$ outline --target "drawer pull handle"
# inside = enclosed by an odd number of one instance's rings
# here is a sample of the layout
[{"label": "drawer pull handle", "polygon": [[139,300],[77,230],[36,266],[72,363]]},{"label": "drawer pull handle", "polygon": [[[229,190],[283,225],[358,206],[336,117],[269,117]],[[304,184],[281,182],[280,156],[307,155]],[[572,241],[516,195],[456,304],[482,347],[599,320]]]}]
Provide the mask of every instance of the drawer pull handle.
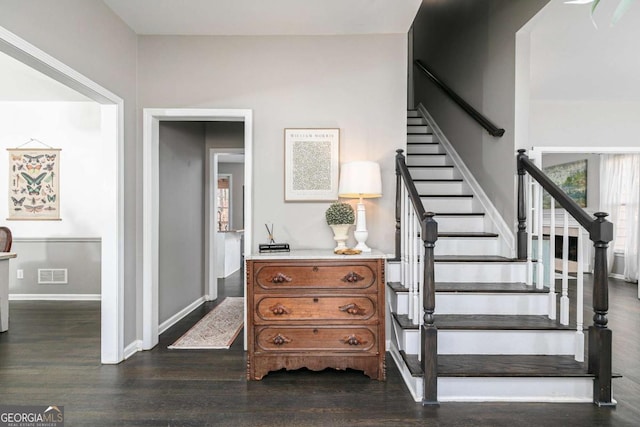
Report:
[{"label": "drawer pull handle", "polygon": [[316,266],[315,265],[312,269],[313,272],[318,272],[319,270],[320,269]]},{"label": "drawer pull handle", "polygon": [[354,334],[351,335],[343,338],[343,343],[353,346],[361,345],[366,344],[366,341],[364,341],[360,338],[358,337]]},{"label": "drawer pull handle", "polygon": [[351,272],[347,274],[341,279],[343,282],[350,283],[355,283],[359,281],[364,280],[364,277],[355,272]]},{"label": "drawer pull handle", "polygon": [[275,315],[279,315],[290,314],[291,310],[279,303],[278,303],[268,308]]},{"label": "drawer pull handle", "polygon": [[339,307],[340,312],[345,312],[352,315],[363,315],[366,313],[366,309],[363,308],[359,306],[355,303],[352,303]]},{"label": "drawer pull handle", "polygon": [[292,280],[292,278],[285,275],[286,274],[281,273],[277,273],[277,274],[269,280],[273,283],[278,283],[291,282]]},{"label": "drawer pull handle", "polygon": [[290,341],[292,340],[280,334],[277,334],[273,339],[273,343],[278,346],[280,346],[284,344],[292,342]]}]

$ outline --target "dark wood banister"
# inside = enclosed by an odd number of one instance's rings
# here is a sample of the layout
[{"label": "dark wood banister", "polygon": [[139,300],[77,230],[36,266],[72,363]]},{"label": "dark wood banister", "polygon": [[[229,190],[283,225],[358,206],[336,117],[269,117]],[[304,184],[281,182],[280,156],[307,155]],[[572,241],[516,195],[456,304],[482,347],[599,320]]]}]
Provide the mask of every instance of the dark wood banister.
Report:
[{"label": "dark wood banister", "polygon": [[607,250],[609,242],[613,240],[613,224],[605,219],[608,214],[603,212],[597,212],[594,219],[555,184],[537,167],[533,163],[526,154],[526,150],[520,149],[517,156],[518,187],[517,194],[518,223],[517,244],[518,259],[527,259],[526,207],[525,182],[524,177],[527,172],[534,179],[583,227],[589,232],[589,238],[593,241],[595,250],[593,281],[593,295],[594,325],[589,327],[588,344],[588,372],[594,375],[593,402],[600,406],[615,406],[612,396],[612,331],[607,328],[608,298],[608,281]]},{"label": "dark wood banister", "polygon": [[426,212],[406,164],[402,149],[398,149],[396,157],[396,221],[395,260],[400,261],[401,249],[401,191],[404,184],[417,216],[420,220],[421,226],[421,237],[425,249],[423,266],[424,270],[423,297],[424,322],[421,331],[422,344],[421,349],[421,357],[423,372],[423,406],[430,406],[439,405],[437,397],[437,329],[435,325],[435,272],[434,268],[435,258],[434,252],[437,239],[437,223],[434,219],[435,214],[431,212]]},{"label": "dark wood banister", "polygon": [[470,105],[433,73],[421,60],[415,60],[414,62],[415,66],[419,69],[439,88],[485,129],[486,129],[489,134],[495,137],[502,137],[506,131],[502,128],[499,128],[483,115]]}]

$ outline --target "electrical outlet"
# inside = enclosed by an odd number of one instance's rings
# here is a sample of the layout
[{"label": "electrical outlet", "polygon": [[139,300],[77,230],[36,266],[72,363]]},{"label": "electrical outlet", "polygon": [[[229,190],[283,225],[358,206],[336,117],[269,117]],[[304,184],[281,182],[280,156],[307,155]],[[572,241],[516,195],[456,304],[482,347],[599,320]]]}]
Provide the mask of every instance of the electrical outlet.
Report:
[{"label": "electrical outlet", "polygon": [[23,279],[24,277],[24,270],[22,269],[18,269],[17,272],[17,279]]}]

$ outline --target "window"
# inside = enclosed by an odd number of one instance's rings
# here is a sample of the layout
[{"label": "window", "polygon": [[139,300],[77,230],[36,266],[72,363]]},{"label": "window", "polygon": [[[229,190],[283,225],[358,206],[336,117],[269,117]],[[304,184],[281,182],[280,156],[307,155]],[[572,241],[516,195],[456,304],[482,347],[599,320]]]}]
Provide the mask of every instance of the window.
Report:
[{"label": "window", "polygon": [[216,214],[217,228],[218,231],[230,231],[230,204],[231,200],[230,189],[230,176],[226,175],[219,175],[217,182],[217,210]]}]

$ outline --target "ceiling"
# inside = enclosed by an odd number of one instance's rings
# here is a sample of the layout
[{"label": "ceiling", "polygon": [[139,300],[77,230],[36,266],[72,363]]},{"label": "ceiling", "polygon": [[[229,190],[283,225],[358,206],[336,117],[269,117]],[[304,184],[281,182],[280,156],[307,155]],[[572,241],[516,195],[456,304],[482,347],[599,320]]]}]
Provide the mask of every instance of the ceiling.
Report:
[{"label": "ceiling", "polygon": [[103,0],[122,20],[138,34],[145,35],[334,35],[357,34],[407,34],[422,0],[179,0]]}]

